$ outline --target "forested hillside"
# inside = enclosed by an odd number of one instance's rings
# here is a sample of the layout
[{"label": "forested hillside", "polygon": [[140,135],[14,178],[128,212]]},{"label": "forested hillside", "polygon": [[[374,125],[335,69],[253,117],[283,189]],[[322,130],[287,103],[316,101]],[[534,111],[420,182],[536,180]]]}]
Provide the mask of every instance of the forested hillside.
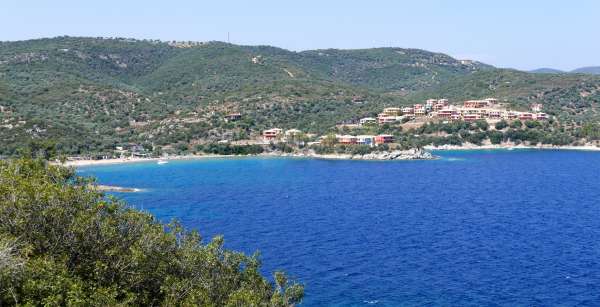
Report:
[{"label": "forested hillside", "polygon": [[[249,137],[268,127],[298,128],[308,132],[324,133],[337,123],[352,121],[364,116],[376,114],[382,107],[420,102],[426,98],[470,99],[493,96],[522,108],[534,101],[544,103],[552,114],[566,120],[596,120],[600,77],[581,74],[535,74],[499,69],[477,62],[456,60],[446,55],[416,49],[384,48],[353,50],[320,50],[297,52],[266,46],[240,46],[218,42],[198,43],[170,43],[147,40],[59,37],[47,39],[0,43],[0,138],[2,142],[0,155],[14,155],[20,147],[41,139],[53,139],[62,153],[71,154],[109,151],[119,144],[134,143],[163,146]],[[240,112],[243,116],[241,122],[226,123],[222,117],[229,112]]]},{"label": "forested hillside", "polygon": [[478,62],[469,62],[463,63],[444,54],[434,53],[416,49],[386,48],[376,48],[374,49],[348,50],[338,50],[334,49],[309,51],[302,52],[300,61],[306,66],[313,67],[332,79],[359,86],[388,91],[413,91],[425,89],[448,81],[452,78],[467,75],[476,71],[492,69],[492,67]]},{"label": "forested hillside", "polygon": [[596,66],[592,66],[590,67],[583,67],[573,70],[572,73],[593,74],[598,75],[600,75],[600,67]]}]

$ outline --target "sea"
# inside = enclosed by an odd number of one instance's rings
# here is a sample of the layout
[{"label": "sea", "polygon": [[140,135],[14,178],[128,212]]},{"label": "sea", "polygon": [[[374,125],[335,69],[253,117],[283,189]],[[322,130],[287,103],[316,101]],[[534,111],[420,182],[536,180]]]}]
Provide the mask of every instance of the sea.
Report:
[{"label": "sea", "polygon": [[304,306],[600,306],[600,152],[544,150],[434,151],[441,158],[433,161],[347,161],[292,158],[233,158],[172,161],[162,165],[152,162],[82,167],[78,169],[80,175],[97,177],[101,184],[143,189],[136,193],[112,193],[133,207],[151,213],[161,221],[179,220],[187,229],[197,229],[206,241],[217,235],[224,235],[226,248],[251,254],[259,250],[265,276],[280,269],[305,286]]}]

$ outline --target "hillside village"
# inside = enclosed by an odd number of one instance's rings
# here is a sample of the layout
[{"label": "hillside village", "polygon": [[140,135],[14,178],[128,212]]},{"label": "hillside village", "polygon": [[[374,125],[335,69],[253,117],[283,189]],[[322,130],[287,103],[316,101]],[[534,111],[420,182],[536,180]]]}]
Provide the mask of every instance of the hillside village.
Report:
[{"label": "hillside village", "polygon": [[[448,99],[441,99],[428,99],[422,103],[405,106],[384,107],[381,112],[372,117],[348,116],[356,119],[351,122],[344,122],[331,127],[326,133],[318,133],[291,127],[284,128],[274,127],[261,130],[247,130],[243,137],[235,133],[217,134],[205,139],[196,139],[183,143],[156,146],[152,143],[123,143],[116,146],[112,152],[96,157],[100,159],[137,157],[144,158],[167,155],[196,154],[217,154],[232,155],[293,153],[305,156],[328,155],[332,154],[357,158],[381,159],[382,155],[397,153],[400,158],[407,158],[406,151],[418,149],[414,156],[421,158],[425,157],[420,149],[426,146],[459,145],[478,146],[488,144],[561,145],[569,145],[587,136],[586,144],[596,146],[600,145],[595,139],[595,125],[586,131],[584,126],[575,134],[565,131],[563,125],[555,118],[544,112],[542,103],[532,103],[527,110],[516,110],[511,108],[511,104],[502,102],[495,98],[489,98],[451,103]],[[239,107],[233,111],[216,110],[203,115],[197,112],[187,114],[189,118],[183,118],[174,121],[166,120],[161,125],[182,129],[189,124],[203,124],[222,122],[229,129],[238,129],[253,119]],[[85,157],[76,157],[72,159],[85,159]]]},{"label": "hillside village", "polygon": [[543,104],[531,104],[531,112],[523,112],[507,109],[506,105],[498,102],[494,97],[481,100],[469,100],[464,102],[463,105],[449,105],[448,99],[428,99],[425,104],[415,104],[411,107],[394,107],[386,108],[379,114],[377,118],[361,118],[360,125],[376,122],[380,124],[391,123],[407,120],[414,120],[418,118],[446,120],[463,120],[469,122],[480,120],[485,120],[491,123],[502,119],[507,120],[513,120],[518,119],[523,121],[530,120],[547,120],[549,115],[541,112]]},{"label": "hillside village", "polygon": [[[358,123],[341,125],[338,127],[353,129],[378,125],[390,125],[402,123],[412,123],[412,127],[417,127],[429,122],[439,122],[460,121],[469,122],[484,121],[492,125],[502,120],[509,121],[544,121],[549,119],[548,114],[542,112],[543,105],[538,103],[532,104],[529,111],[524,112],[508,109],[505,104],[500,103],[494,98],[488,98],[481,100],[469,100],[460,105],[450,105],[448,99],[429,99],[423,104],[416,104],[404,107],[386,107],[376,118],[370,117],[361,118]],[[374,146],[382,144],[394,143],[394,136],[390,134],[368,135],[345,135],[335,134],[336,143],[349,145],[353,144]],[[279,128],[272,128],[262,132],[263,139],[267,142],[284,142],[303,133],[297,129],[292,129],[285,131]],[[317,136],[313,134],[306,134],[306,139],[314,139],[307,145],[315,145],[320,144],[322,140],[329,136]],[[241,118],[241,114],[236,113],[227,116],[228,120],[234,117]]]},{"label": "hillside village", "polygon": [[[459,145],[465,142],[480,145],[486,140],[494,144],[505,142],[515,143],[564,145],[572,143],[575,139],[571,135],[560,132],[559,125],[555,119],[542,111],[544,106],[539,103],[532,103],[527,111],[512,110],[509,104],[500,102],[495,97],[476,100],[468,100],[452,104],[448,99],[428,99],[423,103],[400,107],[386,107],[374,117],[360,117],[353,123],[338,124],[325,134],[319,134],[295,128],[286,129],[275,127],[249,133],[245,139],[223,138],[219,140],[197,140],[187,145],[181,144],[178,149],[172,146],[162,146],[159,151],[153,146],[134,144],[119,145],[113,152],[113,157],[147,157],[170,153],[179,155],[180,151],[198,152],[214,154],[257,154],[267,152],[316,152],[320,154],[339,154],[366,155],[375,152],[383,153],[389,151],[406,150],[432,144],[437,146],[446,144]],[[233,127],[247,119],[243,111],[221,113],[221,121]],[[218,115],[213,112],[211,116]]]}]

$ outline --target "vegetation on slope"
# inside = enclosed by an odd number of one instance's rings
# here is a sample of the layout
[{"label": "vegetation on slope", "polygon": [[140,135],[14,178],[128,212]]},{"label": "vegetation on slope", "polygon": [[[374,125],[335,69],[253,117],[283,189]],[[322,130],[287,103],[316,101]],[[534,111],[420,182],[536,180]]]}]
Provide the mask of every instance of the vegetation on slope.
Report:
[{"label": "vegetation on slope", "polygon": [[48,165],[43,160],[0,161],[0,305],[54,305],[119,306],[130,305],[205,306],[289,306],[300,302],[303,296],[303,286],[289,281],[281,271],[274,275],[275,285],[268,281],[259,272],[260,263],[256,255],[251,257],[224,249],[221,236],[204,245],[198,233],[185,231],[176,223],[165,225],[158,223],[151,215],[130,209],[117,200],[105,197],[90,186],[90,181],[75,176],[72,169]]},{"label": "vegetation on slope", "polygon": [[[32,140],[48,138],[55,139],[60,152],[71,155],[85,153],[105,154],[119,144],[134,143],[146,146],[206,142],[255,136],[263,129],[274,127],[301,129],[306,132],[326,133],[337,123],[355,121],[361,117],[376,115],[383,107],[419,103],[428,98],[472,99],[493,96],[522,110],[532,102],[543,102],[545,110],[565,121],[598,121],[600,77],[580,74],[535,74],[499,69],[481,63],[458,61],[446,55],[413,49],[385,48],[354,50],[320,50],[297,52],[266,46],[239,46],[216,42],[189,45],[182,49],[163,42],[120,39],[57,37],[59,38],[0,43],[0,105],[4,110],[0,115],[0,155],[12,155]],[[231,111],[243,113],[242,123],[223,122],[223,116]]]},{"label": "vegetation on slope", "polygon": [[343,50],[332,49],[307,51],[300,53],[303,57],[298,60],[306,66],[313,67],[329,78],[359,86],[388,91],[412,91],[424,89],[447,81],[451,78],[456,76],[467,75],[475,71],[491,69],[492,67],[476,62],[465,64],[444,54],[434,53],[417,49],[387,48],[374,48],[372,49]]},{"label": "vegetation on slope", "polygon": [[598,66],[593,66],[589,67],[582,67],[571,71],[572,73],[591,74],[600,75],[600,67]]},{"label": "vegetation on slope", "polygon": [[476,97],[496,97],[518,109],[526,110],[531,103],[543,103],[545,111],[564,120],[575,120],[580,121],[598,119],[600,102],[600,77],[580,74],[532,74],[514,70],[500,69],[477,72],[465,77],[461,77],[444,84],[416,94],[409,99],[414,100],[421,100],[430,97],[443,97],[457,101],[469,99]]}]

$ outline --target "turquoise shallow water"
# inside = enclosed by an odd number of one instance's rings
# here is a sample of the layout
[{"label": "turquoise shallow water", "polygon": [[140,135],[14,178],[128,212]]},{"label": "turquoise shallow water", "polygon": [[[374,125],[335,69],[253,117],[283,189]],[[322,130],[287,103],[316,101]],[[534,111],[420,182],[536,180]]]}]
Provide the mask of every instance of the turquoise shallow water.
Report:
[{"label": "turquoise shallow water", "polygon": [[600,305],[600,153],[589,152],[517,150],[508,151],[439,152],[443,159],[435,161],[371,162],[270,158],[221,159],[171,162],[165,165],[145,163],[80,168],[80,174],[98,176],[100,183],[146,189],[143,193],[117,194],[133,206],[150,212],[165,222],[177,217],[188,227],[198,229],[206,238],[223,233],[227,247],[250,253],[261,250],[265,273],[281,268],[307,285],[304,306],[421,306],[425,305],[466,306],[496,305],[501,306]]}]

